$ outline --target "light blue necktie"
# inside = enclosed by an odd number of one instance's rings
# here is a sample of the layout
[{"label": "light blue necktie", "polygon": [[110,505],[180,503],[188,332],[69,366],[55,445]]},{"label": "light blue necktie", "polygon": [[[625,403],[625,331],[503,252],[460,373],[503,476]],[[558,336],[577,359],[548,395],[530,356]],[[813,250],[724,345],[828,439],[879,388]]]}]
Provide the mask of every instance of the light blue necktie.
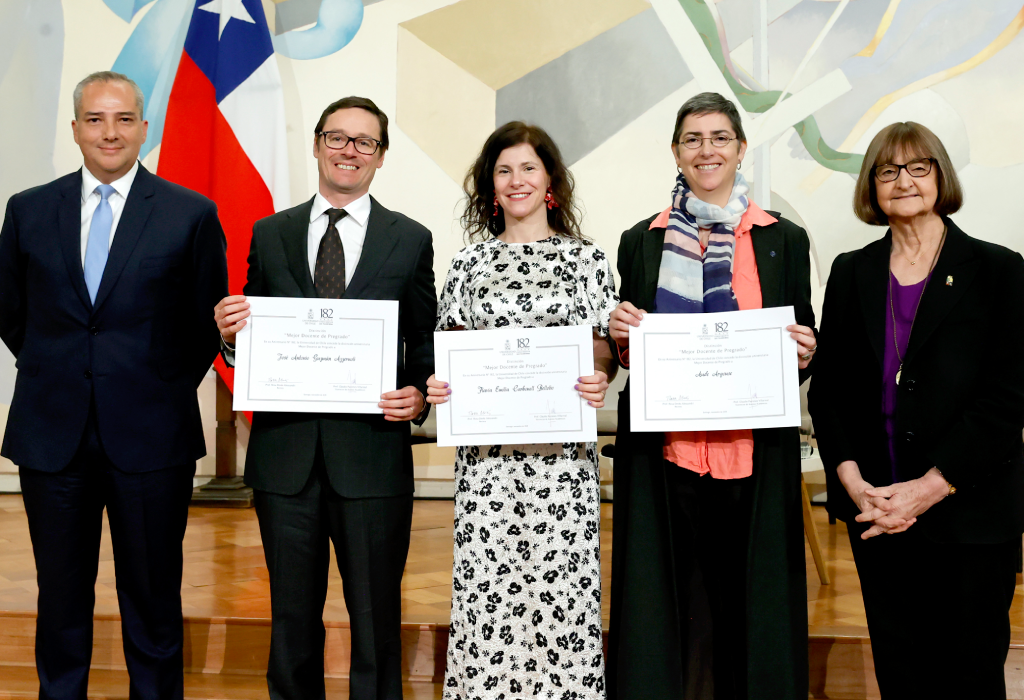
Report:
[{"label": "light blue necktie", "polygon": [[111,185],[101,184],[94,190],[100,193],[101,200],[93,214],[90,226],[84,265],[85,280],[91,301],[95,302],[96,297],[106,263],[108,258],[110,235],[113,219],[113,212],[108,199],[116,190]]}]

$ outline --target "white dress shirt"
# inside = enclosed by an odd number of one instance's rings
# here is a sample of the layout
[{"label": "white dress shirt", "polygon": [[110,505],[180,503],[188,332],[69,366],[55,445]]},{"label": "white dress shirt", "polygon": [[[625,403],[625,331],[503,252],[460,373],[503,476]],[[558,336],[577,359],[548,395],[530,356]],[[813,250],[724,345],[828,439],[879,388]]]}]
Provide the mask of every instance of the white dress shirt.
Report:
[{"label": "white dress shirt", "polygon": [[[343,208],[348,214],[337,223],[342,240],[345,257],[345,277],[346,289],[351,281],[360,257],[364,244],[368,219],[371,208],[370,194],[366,193]],[[319,191],[314,198],[311,210],[308,231],[308,261],[311,277],[315,280],[316,259],[321,241],[327,230],[328,224],[327,210],[335,208]]]},{"label": "white dress shirt", "polygon": [[[82,171],[81,237],[81,252],[83,269],[92,217],[102,198],[96,188],[102,184],[84,165]],[[116,190],[107,198],[113,215],[108,244],[108,250],[110,249],[125,203],[139,168],[139,162],[136,161],[131,170],[119,179],[109,184]]]},{"label": "white dress shirt", "polygon": [[[367,193],[343,208],[348,214],[337,223],[342,240],[345,257],[346,288],[350,283],[359,260],[364,244],[368,219],[371,208],[370,195]],[[307,231],[308,261],[311,278],[315,280],[315,266],[321,240],[326,233],[329,221],[326,211],[335,207],[318,192],[314,197]],[[221,342],[225,355],[225,361],[230,366],[234,367],[234,347],[226,343],[222,337]]]}]

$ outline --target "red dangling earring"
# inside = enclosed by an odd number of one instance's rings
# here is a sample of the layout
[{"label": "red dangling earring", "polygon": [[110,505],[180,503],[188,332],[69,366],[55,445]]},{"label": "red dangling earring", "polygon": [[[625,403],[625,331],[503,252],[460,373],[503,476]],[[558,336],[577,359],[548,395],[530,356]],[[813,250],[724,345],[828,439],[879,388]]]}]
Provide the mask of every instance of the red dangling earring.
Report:
[{"label": "red dangling earring", "polygon": [[550,186],[549,186],[545,195],[544,199],[547,204],[547,207],[549,210],[560,206],[555,200]]},{"label": "red dangling earring", "polygon": [[499,213],[499,207],[497,195],[495,195],[494,198],[494,210],[493,214],[496,218],[497,217]]}]

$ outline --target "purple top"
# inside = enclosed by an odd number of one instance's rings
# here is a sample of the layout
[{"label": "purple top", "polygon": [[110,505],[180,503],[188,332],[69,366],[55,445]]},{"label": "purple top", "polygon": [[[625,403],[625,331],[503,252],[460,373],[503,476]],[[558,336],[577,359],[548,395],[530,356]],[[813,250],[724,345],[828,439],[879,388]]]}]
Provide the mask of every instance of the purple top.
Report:
[{"label": "purple top", "polygon": [[[895,276],[890,272],[892,299],[891,307],[889,292],[886,296],[882,389],[882,411],[887,437],[893,483],[899,482],[895,451],[895,427],[897,392],[896,374],[900,367],[900,356],[905,357],[915,313],[924,288],[930,278],[930,274],[926,279],[919,283],[907,286],[900,285]],[[893,341],[893,313],[896,319],[896,339],[899,344],[898,356]]]}]

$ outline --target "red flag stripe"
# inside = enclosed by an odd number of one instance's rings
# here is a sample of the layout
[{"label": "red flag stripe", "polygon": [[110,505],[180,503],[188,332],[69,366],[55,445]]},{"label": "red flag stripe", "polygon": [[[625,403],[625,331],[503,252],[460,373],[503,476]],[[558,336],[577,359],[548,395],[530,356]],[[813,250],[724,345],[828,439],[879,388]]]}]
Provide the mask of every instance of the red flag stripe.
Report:
[{"label": "red flag stripe", "polygon": [[[157,172],[160,176],[205,195],[217,203],[219,216],[226,235],[230,294],[240,294],[244,285],[253,224],[258,220],[274,213],[273,198],[267,186],[243,149],[217,106],[214,86],[192,60],[187,52],[183,52],[169,100]],[[215,366],[233,390],[233,372],[219,361]]]}]

